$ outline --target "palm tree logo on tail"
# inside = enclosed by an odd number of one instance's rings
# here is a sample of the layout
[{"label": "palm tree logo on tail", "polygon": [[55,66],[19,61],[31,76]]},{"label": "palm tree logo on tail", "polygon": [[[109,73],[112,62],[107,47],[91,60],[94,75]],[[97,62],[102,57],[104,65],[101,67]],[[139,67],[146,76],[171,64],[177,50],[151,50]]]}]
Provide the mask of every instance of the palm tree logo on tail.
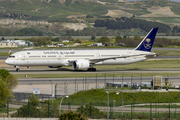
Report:
[{"label": "palm tree logo on tail", "polygon": [[152,46],[151,47],[152,43],[151,45],[151,39],[147,38],[144,42],[144,46],[146,49],[150,49]]}]

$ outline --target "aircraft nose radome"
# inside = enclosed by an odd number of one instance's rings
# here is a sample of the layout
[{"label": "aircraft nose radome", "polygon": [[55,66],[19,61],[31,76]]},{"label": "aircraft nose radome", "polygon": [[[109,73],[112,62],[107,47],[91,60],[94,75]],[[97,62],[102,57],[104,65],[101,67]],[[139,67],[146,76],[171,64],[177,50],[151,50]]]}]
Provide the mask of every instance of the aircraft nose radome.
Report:
[{"label": "aircraft nose radome", "polygon": [[9,60],[5,60],[5,64],[9,64]]},{"label": "aircraft nose radome", "polygon": [[5,60],[6,65],[8,62],[8,60]]}]

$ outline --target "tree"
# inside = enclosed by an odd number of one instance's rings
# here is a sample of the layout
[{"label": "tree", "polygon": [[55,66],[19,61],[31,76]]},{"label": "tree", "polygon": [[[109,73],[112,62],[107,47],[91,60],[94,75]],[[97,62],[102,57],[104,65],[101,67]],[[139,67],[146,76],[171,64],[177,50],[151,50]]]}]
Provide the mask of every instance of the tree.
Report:
[{"label": "tree", "polygon": [[110,42],[110,38],[107,37],[107,36],[103,36],[99,38],[98,42],[103,43],[101,44],[109,43]]},{"label": "tree", "polygon": [[14,76],[10,74],[8,70],[4,69],[0,69],[0,106],[4,103],[9,99],[12,99],[13,97],[12,91],[11,91],[18,83],[18,79]]},{"label": "tree", "polygon": [[27,117],[28,116],[39,117],[40,113],[40,109],[36,108],[38,107],[40,102],[38,97],[36,96],[32,93],[29,97],[29,104],[28,105],[24,105],[18,109],[16,110],[18,111],[11,116],[16,117]]},{"label": "tree", "polygon": [[117,43],[121,42],[122,38],[121,36],[116,36],[115,41],[116,39],[116,43]]},{"label": "tree", "polygon": [[6,77],[10,75],[9,71],[5,69],[0,69],[0,78],[3,80],[5,80]]},{"label": "tree", "polygon": [[86,18],[95,18],[91,15],[87,15]]},{"label": "tree", "polygon": [[97,38],[95,36],[91,36],[91,40],[95,40]]},{"label": "tree", "polygon": [[78,38],[73,41],[76,43],[82,43],[82,40],[79,38]]},{"label": "tree", "polygon": [[16,76],[15,78],[15,76],[11,74],[9,75],[5,78],[5,80],[7,88],[11,90],[17,85],[18,85],[18,80]]},{"label": "tree", "polygon": [[38,97],[36,96],[32,93],[30,97],[29,95],[29,103],[32,105],[30,106],[37,107],[38,107],[40,102]]},{"label": "tree", "polygon": [[5,40],[3,36],[1,39],[1,40]]},{"label": "tree", "polygon": [[0,80],[0,107],[6,106],[5,105],[5,104],[9,97],[10,91],[6,86],[5,82],[2,80]]},{"label": "tree", "polygon": [[141,40],[141,37],[138,35],[134,35],[133,39],[136,40]]},{"label": "tree", "polygon": [[82,114],[86,115],[86,117],[89,117],[90,115],[90,108],[92,112],[92,118],[95,119],[95,118],[98,119],[103,118],[101,117],[105,115],[105,114],[99,110],[100,109],[93,107],[95,106],[90,106],[88,103],[85,107],[83,106],[78,107],[76,111]]}]

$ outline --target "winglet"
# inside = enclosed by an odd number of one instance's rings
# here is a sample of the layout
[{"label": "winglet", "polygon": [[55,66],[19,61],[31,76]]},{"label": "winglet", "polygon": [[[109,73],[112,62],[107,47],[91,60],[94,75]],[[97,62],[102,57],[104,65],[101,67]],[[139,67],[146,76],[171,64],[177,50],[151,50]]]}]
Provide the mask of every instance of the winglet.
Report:
[{"label": "winglet", "polygon": [[152,48],[155,38],[156,34],[158,30],[158,28],[152,28],[151,30],[141,42],[135,49],[136,50],[145,51],[150,52]]}]

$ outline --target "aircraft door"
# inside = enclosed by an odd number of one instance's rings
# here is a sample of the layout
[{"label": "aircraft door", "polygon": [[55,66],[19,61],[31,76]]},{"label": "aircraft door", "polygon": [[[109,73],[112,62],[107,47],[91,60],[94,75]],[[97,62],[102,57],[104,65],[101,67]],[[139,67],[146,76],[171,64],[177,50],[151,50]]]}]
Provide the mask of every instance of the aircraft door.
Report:
[{"label": "aircraft door", "polygon": [[25,60],[25,55],[21,54],[21,59],[24,60]]}]

